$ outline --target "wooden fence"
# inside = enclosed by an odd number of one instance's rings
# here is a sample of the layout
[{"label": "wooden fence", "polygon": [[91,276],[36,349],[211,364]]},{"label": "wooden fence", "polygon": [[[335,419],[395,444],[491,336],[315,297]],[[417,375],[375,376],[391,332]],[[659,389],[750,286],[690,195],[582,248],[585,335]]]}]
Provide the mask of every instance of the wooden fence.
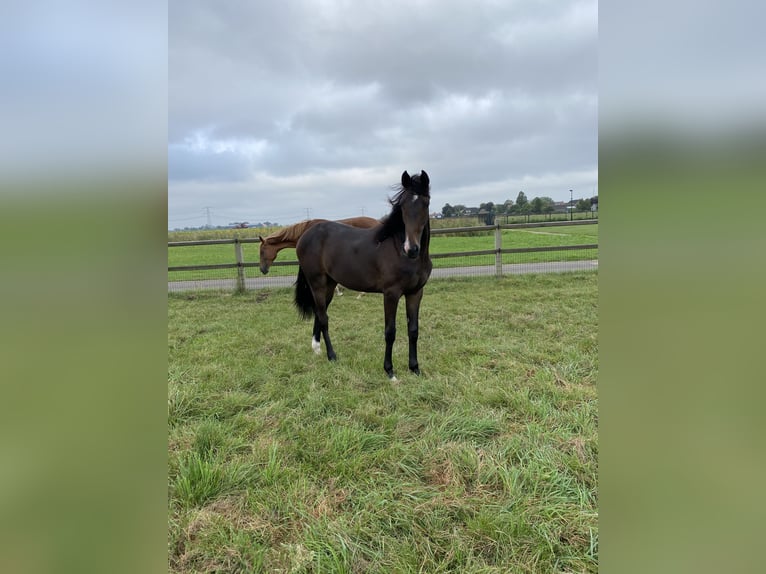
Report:
[{"label": "wooden fence", "polygon": [[[438,229],[431,229],[431,236],[472,234],[494,231],[495,249],[444,253],[431,253],[431,259],[459,258],[494,255],[494,275],[499,276],[505,275],[503,260],[503,254],[514,254],[544,252],[562,252],[578,250],[591,250],[596,252],[598,244],[513,248],[502,248],[502,230],[550,227],[568,227],[582,225],[592,225],[598,221],[590,220],[524,223],[517,224],[474,226]],[[246,273],[247,268],[259,267],[259,262],[248,262],[244,259],[242,245],[250,243],[260,243],[260,238],[235,238],[231,239],[198,240],[194,241],[168,242],[168,248],[178,248],[192,246],[230,244],[234,246],[234,261],[229,263],[202,265],[168,266],[168,272],[198,271],[228,269],[236,269],[236,277],[233,287],[238,291],[243,291],[247,288]],[[190,290],[199,287],[200,281],[169,281],[169,290],[184,290],[182,283],[188,283]],[[297,261],[275,261],[271,266],[297,266]],[[276,287],[279,282],[272,281]],[[554,270],[568,270],[563,268]]]}]

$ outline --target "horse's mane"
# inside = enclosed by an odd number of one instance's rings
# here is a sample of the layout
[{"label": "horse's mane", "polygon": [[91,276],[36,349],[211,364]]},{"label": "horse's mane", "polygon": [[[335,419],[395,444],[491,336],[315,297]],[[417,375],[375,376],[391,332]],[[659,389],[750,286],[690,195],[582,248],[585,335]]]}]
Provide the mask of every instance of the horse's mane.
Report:
[{"label": "horse's mane", "polygon": [[[392,211],[381,220],[382,225],[376,235],[376,241],[381,242],[390,237],[392,237],[403,232],[405,227],[402,215],[401,205],[405,194],[408,189],[400,184],[396,184],[391,186],[397,192],[388,200],[392,207]],[[425,196],[429,196],[429,189],[427,187],[419,192]],[[420,176],[415,174],[412,178],[413,182],[419,182]]]},{"label": "horse's mane", "polygon": [[390,201],[393,207],[391,213],[382,219],[382,224],[376,235],[376,241],[381,242],[400,233],[404,230],[404,225],[401,208],[401,205],[394,202],[394,198],[391,198]]},{"label": "horse's mane", "polygon": [[268,244],[287,242],[297,242],[297,241],[307,229],[318,223],[327,220],[321,219],[310,219],[286,227],[267,236],[264,241]]}]

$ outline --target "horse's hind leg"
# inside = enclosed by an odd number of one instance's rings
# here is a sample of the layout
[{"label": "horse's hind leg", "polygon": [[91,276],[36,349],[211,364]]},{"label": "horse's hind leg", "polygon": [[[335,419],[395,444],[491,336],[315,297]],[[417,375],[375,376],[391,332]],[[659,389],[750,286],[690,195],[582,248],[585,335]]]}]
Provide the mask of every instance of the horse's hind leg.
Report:
[{"label": "horse's hind leg", "polygon": [[320,343],[321,331],[320,324],[315,313],[314,321],[312,339],[312,349],[318,356],[321,352],[321,347]]},{"label": "horse's hind leg", "polygon": [[[323,289],[318,289],[315,299],[316,306],[314,339],[312,345],[316,352],[318,344],[319,335],[320,331],[324,339],[328,360],[333,361],[337,358],[332,345],[329,335],[329,319],[327,313],[327,309],[333,298],[336,283],[328,277],[325,282]],[[320,291],[325,291],[323,295]]]},{"label": "horse's hind leg", "polygon": [[397,380],[394,373],[392,361],[392,350],[396,335],[396,314],[400,295],[396,295],[384,294],[384,301],[385,325],[385,344],[384,369],[389,378],[393,381]]},{"label": "horse's hind leg", "polygon": [[420,374],[417,355],[417,346],[419,326],[419,308],[423,293],[422,289],[417,292],[405,296],[406,304],[406,311],[408,328],[409,350],[409,369],[416,374]]},{"label": "horse's hind leg", "polygon": [[328,360],[332,361],[336,360],[337,357],[331,342],[328,331],[328,317],[326,308],[317,309],[317,318],[319,322],[320,330],[324,339],[325,343]]},{"label": "horse's hind leg", "polygon": [[315,354],[319,355],[321,352],[321,337],[324,336],[328,359],[334,361],[336,357],[329,338],[327,309],[333,298],[336,283],[327,276],[320,275],[319,278],[315,278],[310,282],[310,289],[313,306],[314,321],[313,325],[311,346]]}]

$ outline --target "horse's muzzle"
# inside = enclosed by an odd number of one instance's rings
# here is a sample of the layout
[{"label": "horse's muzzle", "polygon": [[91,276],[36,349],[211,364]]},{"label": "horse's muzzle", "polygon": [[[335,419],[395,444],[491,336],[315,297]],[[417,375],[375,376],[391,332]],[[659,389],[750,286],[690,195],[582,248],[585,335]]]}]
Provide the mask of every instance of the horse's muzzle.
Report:
[{"label": "horse's muzzle", "polygon": [[414,259],[418,257],[419,253],[419,247],[417,246],[412,246],[406,251],[406,255],[411,259]]}]

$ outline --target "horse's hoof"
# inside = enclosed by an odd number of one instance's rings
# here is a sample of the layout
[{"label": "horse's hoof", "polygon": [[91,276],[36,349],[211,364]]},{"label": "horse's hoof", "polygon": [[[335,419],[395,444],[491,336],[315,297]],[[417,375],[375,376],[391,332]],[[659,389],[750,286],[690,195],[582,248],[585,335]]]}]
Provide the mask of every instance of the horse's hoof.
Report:
[{"label": "horse's hoof", "polygon": [[410,371],[415,374],[419,376],[421,373],[421,372],[418,367],[417,366],[413,368],[411,366]]},{"label": "horse's hoof", "polygon": [[328,360],[332,362],[338,361],[337,360],[337,356],[333,353],[332,355],[328,355]]}]

